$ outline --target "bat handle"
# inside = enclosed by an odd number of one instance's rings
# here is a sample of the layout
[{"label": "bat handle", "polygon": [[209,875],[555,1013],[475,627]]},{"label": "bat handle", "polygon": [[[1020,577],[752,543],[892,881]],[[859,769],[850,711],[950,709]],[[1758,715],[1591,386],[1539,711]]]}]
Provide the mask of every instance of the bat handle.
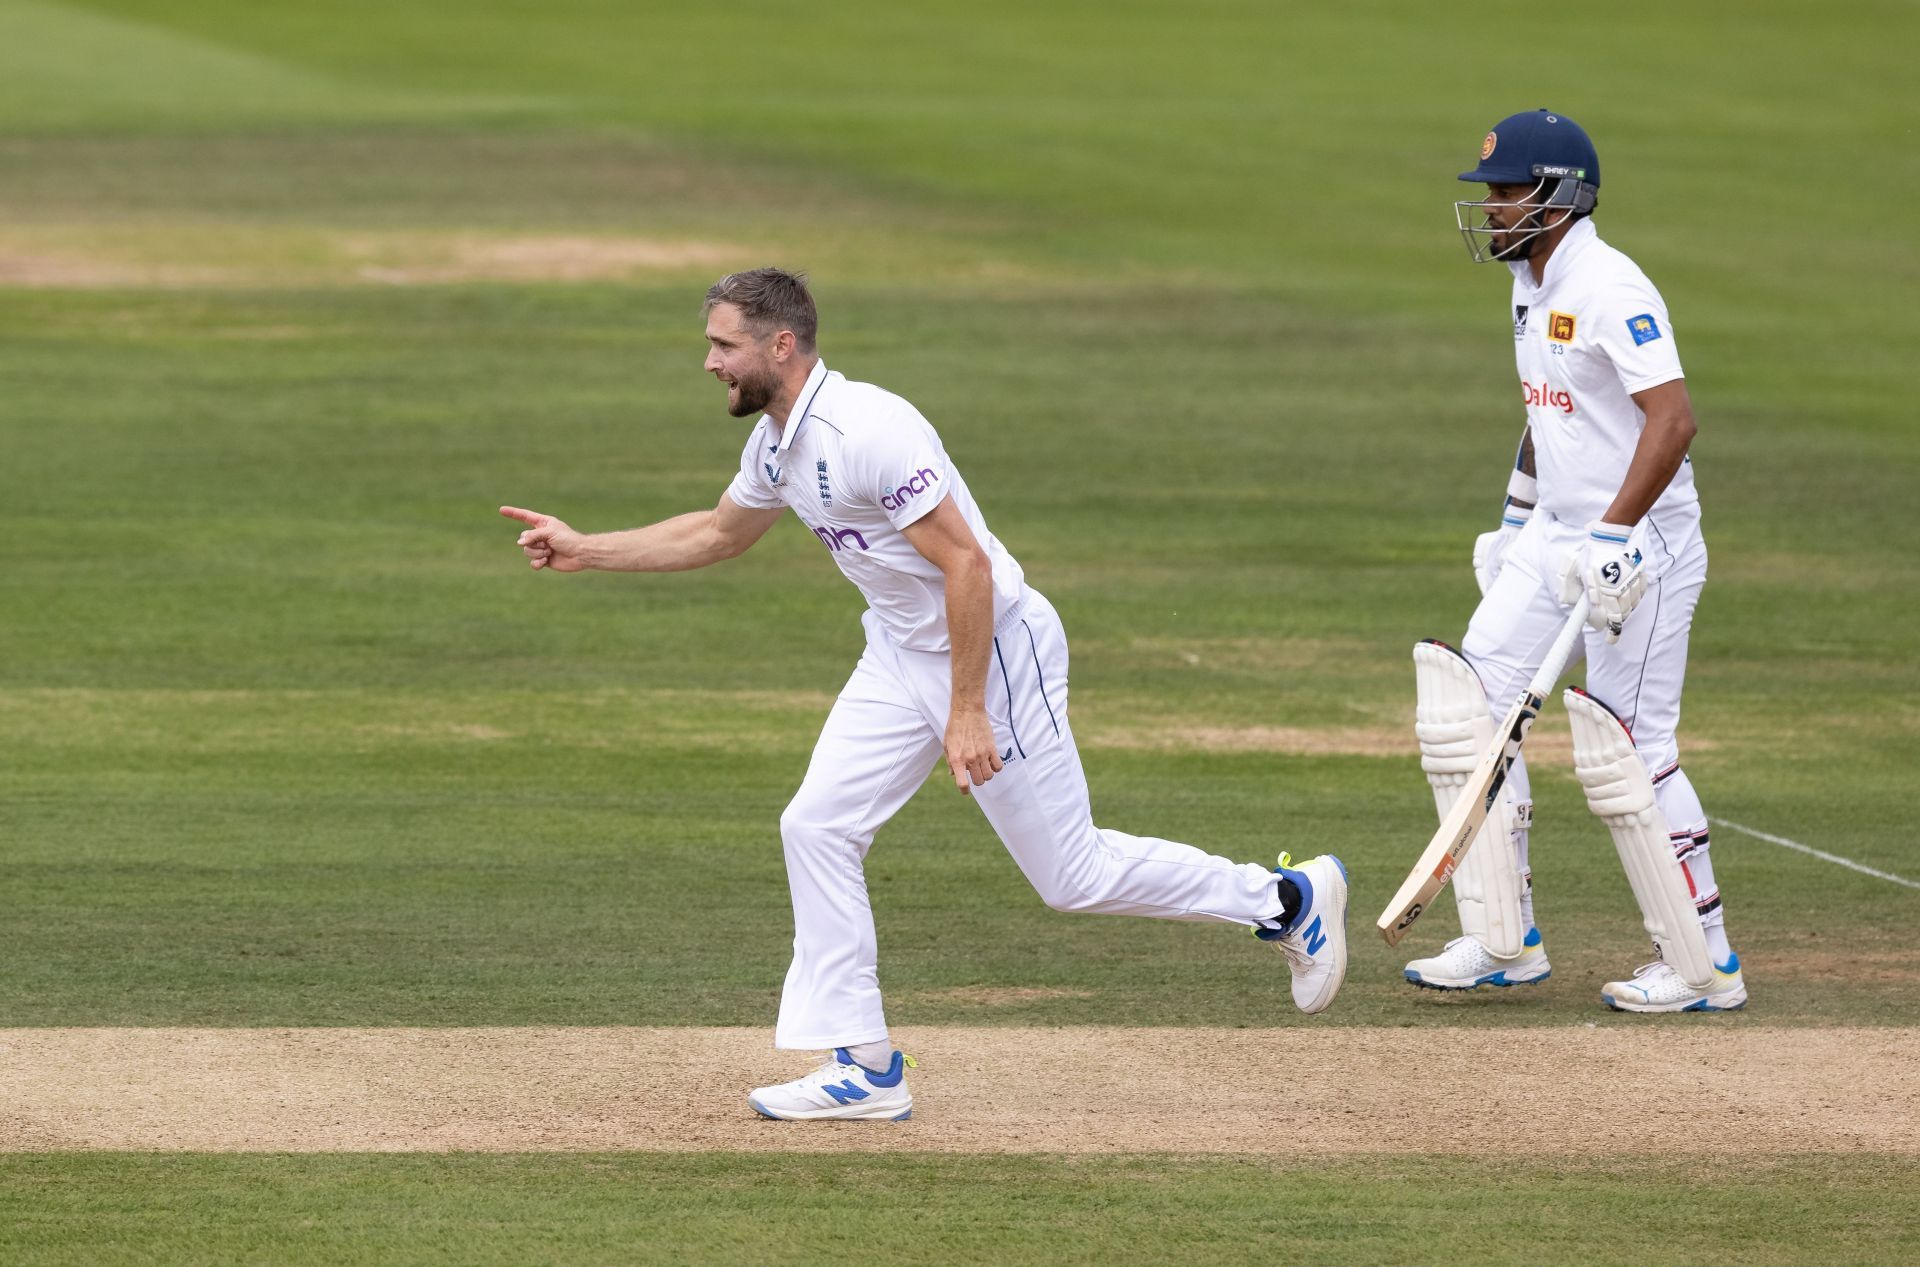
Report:
[{"label": "bat handle", "polygon": [[1589,598],[1583,593],[1575,603],[1562,629],[1529,685],[1529,691],[1535,698],[1544,699],[1553,689],[1562,674],[1585,627],[1590,606]]}]

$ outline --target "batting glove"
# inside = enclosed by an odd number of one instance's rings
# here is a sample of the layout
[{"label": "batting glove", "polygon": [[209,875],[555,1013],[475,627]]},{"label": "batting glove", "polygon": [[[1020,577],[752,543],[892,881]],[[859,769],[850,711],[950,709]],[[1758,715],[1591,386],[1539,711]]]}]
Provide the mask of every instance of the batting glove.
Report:
[{"label": "batting glove", "polygon": [[1647,584],[1641,552],[1630,545],[1630,527],[1595,521],[1588,525],[1588,539],[1570,554],[1561,579],[1560,600],[1571,606],[1584,592],[1590,602],[1588,621],[1593,628],[1606,632],[1608,643],[1618,642],[1625,621],[1644,596]]},{"label": "batting glove", "polygon": [[1472,565],[1480,591],[1483,595],[1490,590],[1503,565],[1505,555],[1513,542],[1532,514],[1532,509],[1508,505],[1504,510],[1501,528],[1481,534],[1476,538],[1472,553]]}]

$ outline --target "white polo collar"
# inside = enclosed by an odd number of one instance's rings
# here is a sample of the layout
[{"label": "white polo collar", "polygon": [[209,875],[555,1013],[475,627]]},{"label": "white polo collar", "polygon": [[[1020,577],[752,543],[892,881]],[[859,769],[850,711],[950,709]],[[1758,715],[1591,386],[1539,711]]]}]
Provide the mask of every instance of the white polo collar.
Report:
[{"label": "white polo collar", "polygon": [[1574,223],[1549,259],[1540,282],[1536,285],[1533,281],[1529,261],[1510,261],[1509,266],[1516,278],[1534,294],[1542,294],[1551,288],[1571,266],[1573,258],[1591,242],[1597,240],[1597,231],[1591,219],[1584,218]]},{"label": "white polo collar", "polygon": [[797,396],[794,409],[790,412],[779,442],[772,450],[777,454],[788,451],[828,377],[828,371],[823,359],[817,359],[815,364]]}]

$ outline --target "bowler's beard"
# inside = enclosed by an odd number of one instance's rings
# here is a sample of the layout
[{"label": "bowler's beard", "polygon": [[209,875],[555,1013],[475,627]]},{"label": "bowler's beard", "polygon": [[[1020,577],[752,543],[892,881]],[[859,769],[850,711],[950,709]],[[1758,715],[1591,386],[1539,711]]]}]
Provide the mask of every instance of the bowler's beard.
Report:
[{"label": "bowler's beard", "polygon": [[736,381],[737,399],[730,401],[728,411],[731,416],[741,418],[764,412],[779,390],[780,384],[778,377],[770,367],[739,377]]}]

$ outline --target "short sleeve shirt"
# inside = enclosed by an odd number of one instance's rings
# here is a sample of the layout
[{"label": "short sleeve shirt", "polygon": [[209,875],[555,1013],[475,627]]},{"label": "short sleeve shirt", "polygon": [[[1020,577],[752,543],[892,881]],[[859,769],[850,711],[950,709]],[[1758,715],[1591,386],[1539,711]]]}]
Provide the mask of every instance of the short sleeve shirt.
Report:
[{"label": "short sleeve shirt", "polygon": [[817,362],[783,430],[764,415],[750,434],[727,495],[740,506],[758,509],[790,507],[861,593],[894,642],[911,650],[948,650],[943,573],[917,550],[901,531],[950,498],[984,549],[993,570],[995,620],[1016,607],[1025,589],[1021,567],[987,528],[968,487],[931,424],[907,400],[869,384],[849,381]]},{"label": "short sleeve shirt", "polygon": [[[1646,421],[1632,394],[1684,377],[1668,312],[1659,292],[1631,259],[1600,240],[1590,220],[1577,222],[1550,259],[1537,287],[1526,264],[1514,264],[1513,306],[1517,369],[1534,442],[1540,506],[1560,520],[1581,525],[1602,517],[1623,483]],[[1691,460],[1685,461],[1655,504],[1655,511],[1697,505]]]}]

